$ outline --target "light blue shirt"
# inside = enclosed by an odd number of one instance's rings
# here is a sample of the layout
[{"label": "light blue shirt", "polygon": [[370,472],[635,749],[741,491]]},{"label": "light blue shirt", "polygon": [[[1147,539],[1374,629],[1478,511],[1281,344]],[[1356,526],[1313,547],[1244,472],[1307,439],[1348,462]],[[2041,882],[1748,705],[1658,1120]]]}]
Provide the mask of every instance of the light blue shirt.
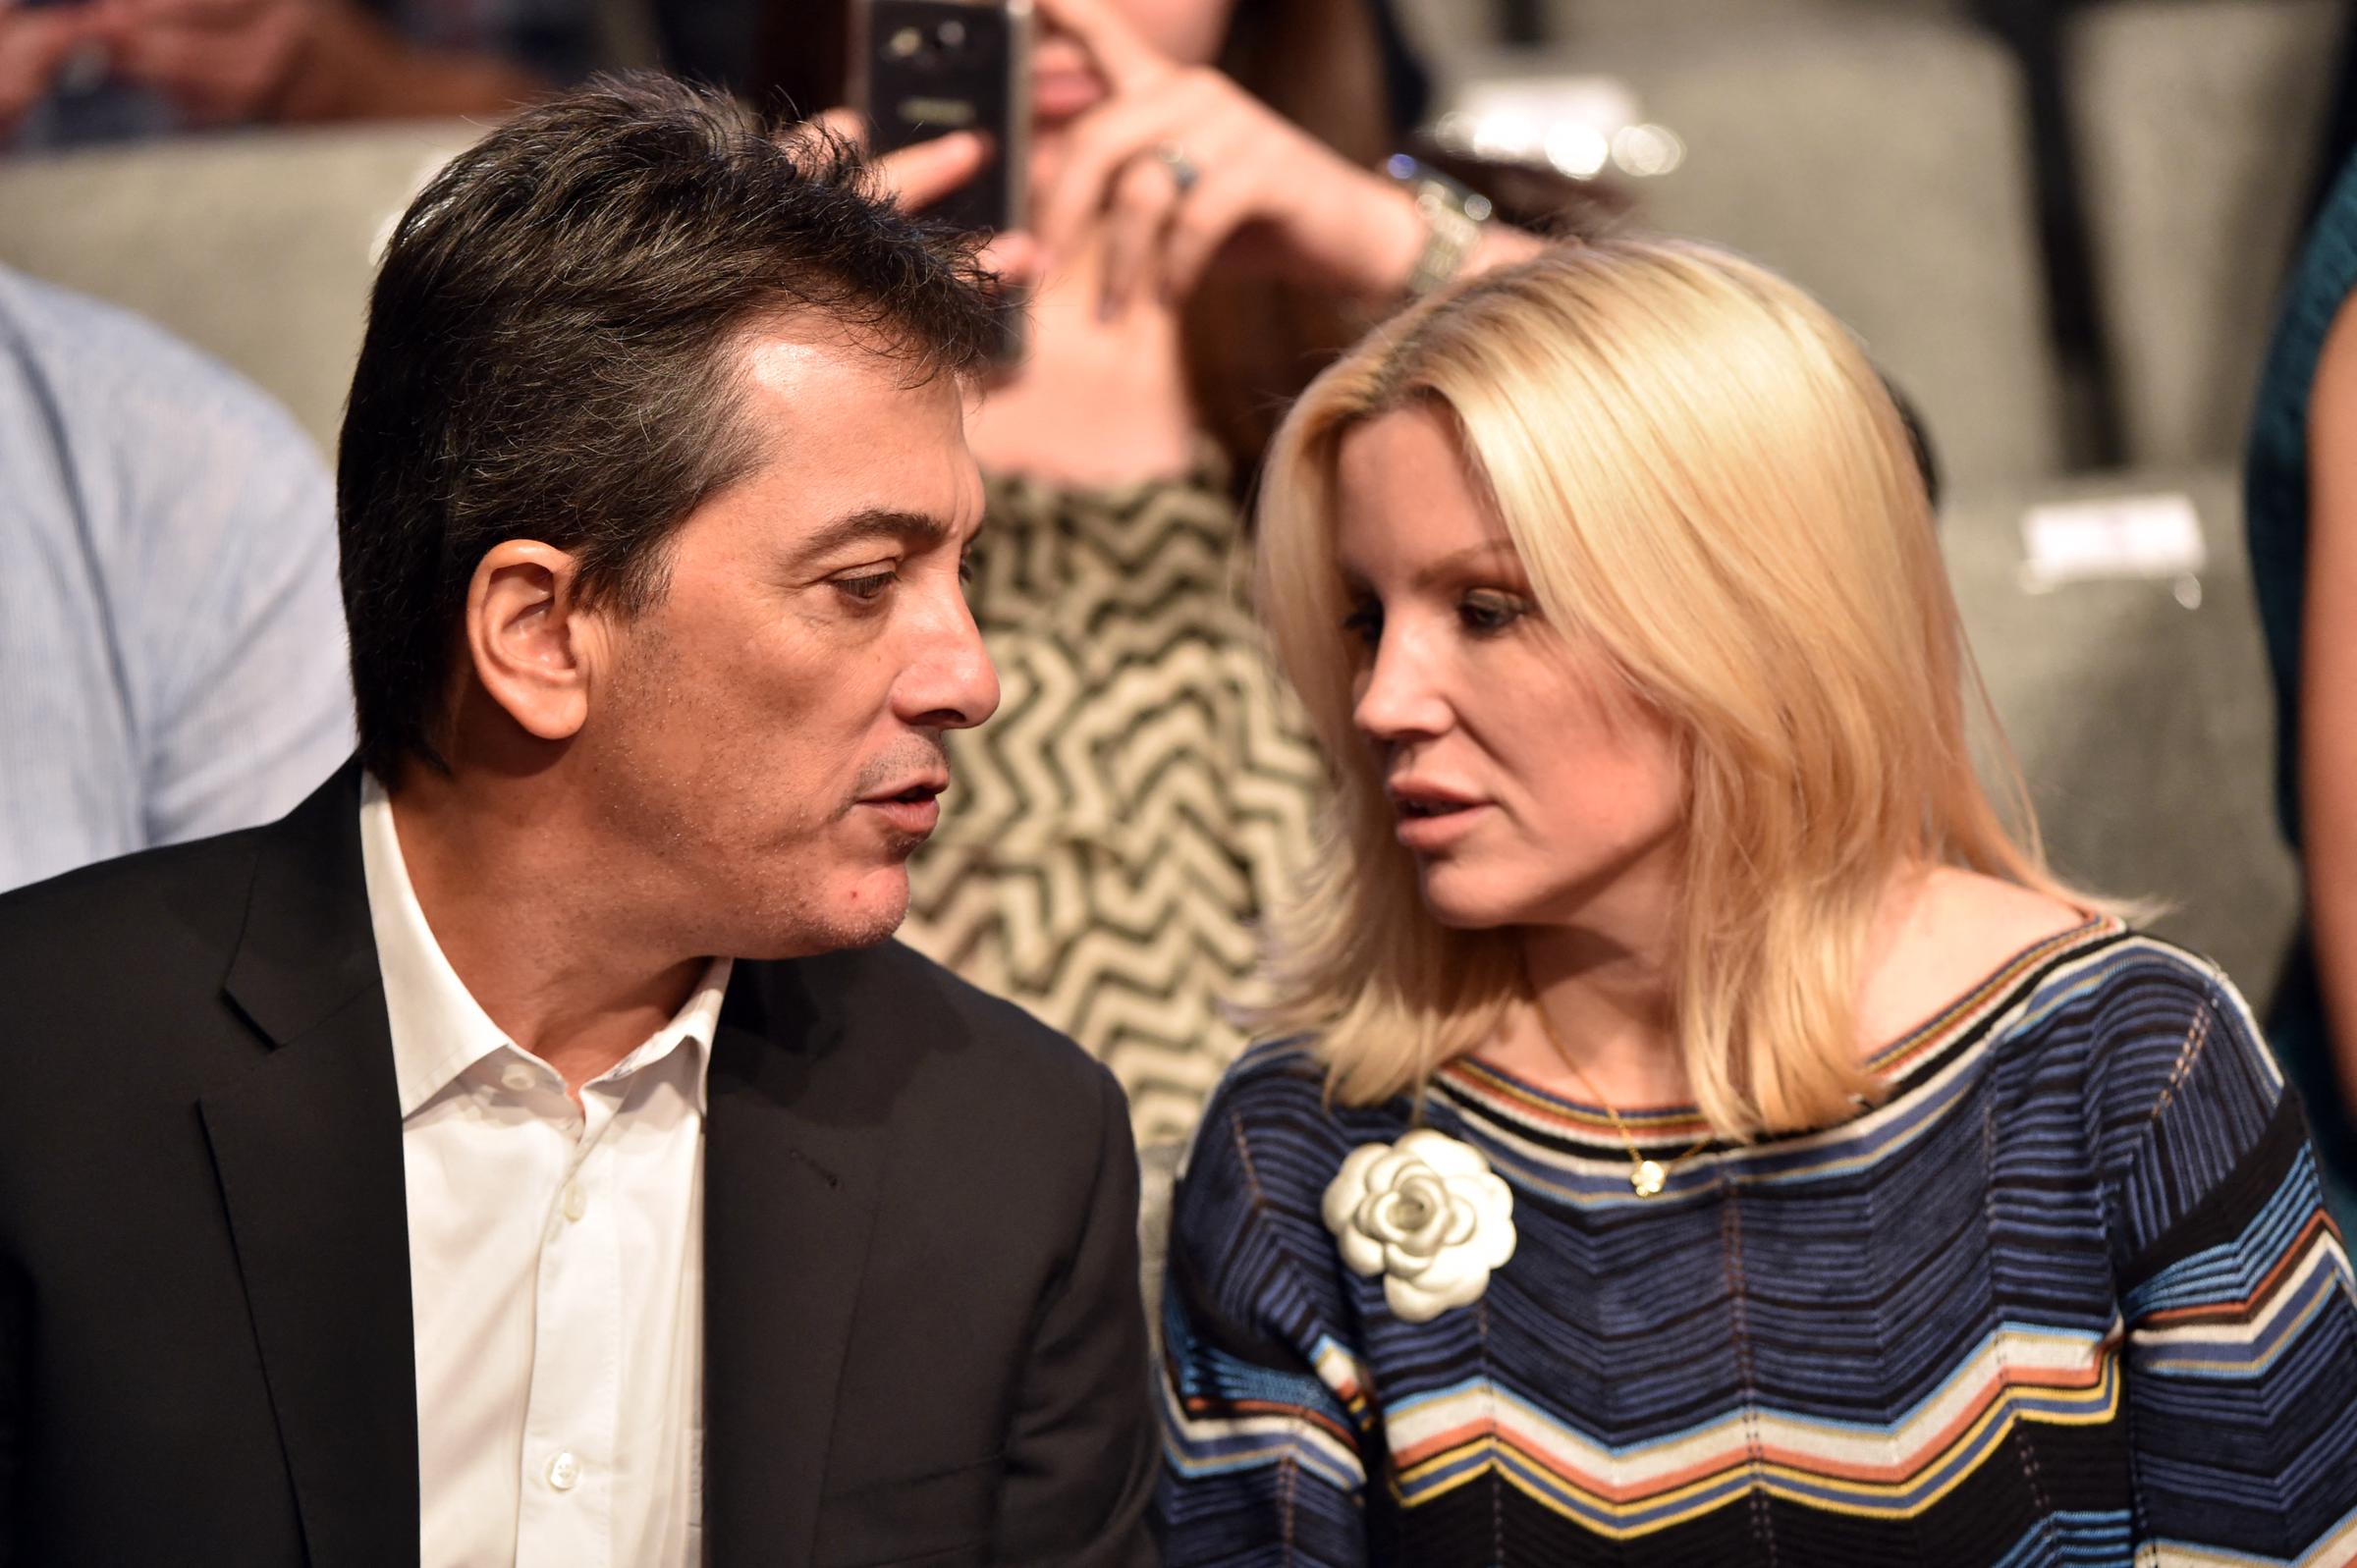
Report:
[{"label": "light blue shirt", "polygon": [[354,742],[330,476],[290,415],[232,372],[137,317],[0,268],[0,890],[27,883],[105,857],[267,821],[291,807],[348,757]]}]

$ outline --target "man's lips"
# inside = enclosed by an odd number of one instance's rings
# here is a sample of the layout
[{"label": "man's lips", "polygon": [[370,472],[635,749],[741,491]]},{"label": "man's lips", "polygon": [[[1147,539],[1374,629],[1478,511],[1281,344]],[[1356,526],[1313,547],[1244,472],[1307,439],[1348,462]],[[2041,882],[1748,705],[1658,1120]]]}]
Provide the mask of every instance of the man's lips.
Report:
[{"label": "man's lips", "polygon": [[928,778],[905,785],[895,791],[862,797],[857,804],[877,810],[896,829],[912,837],[925,837],[937,825],[940,815],[939,794],[949,786],[947,778]]}]

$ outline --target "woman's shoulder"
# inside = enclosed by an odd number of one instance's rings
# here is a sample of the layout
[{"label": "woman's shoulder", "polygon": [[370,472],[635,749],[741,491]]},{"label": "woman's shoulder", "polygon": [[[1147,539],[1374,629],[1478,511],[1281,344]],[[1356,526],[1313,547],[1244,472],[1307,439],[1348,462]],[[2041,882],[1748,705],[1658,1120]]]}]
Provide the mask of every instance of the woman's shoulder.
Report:
[{"label": "woman's shoulder", "polygon": [[2187,1034],[2225,1026],[2256,1040],[2260,1034],[2246,1000],[2220,966],[2201,953],[2115,917],[2098,915],[2044,945],[2042,961],[2031,969],[2016,1026],[2023,1029],[2074,1027],[2091,1032],[2102,1043],[2111,1047],[2144,1036],[2183,1039]]},{"label": "woman's shoulder", "polygon": [[2038,891],[1949,868],[1935,875],[1869,978],[1863,1010],[1876,1038],[1906,1041],[1933,1035],[1965,1044],[1986,1032],[1998,1044],[2000,1060],[2032,1062],[2043,1078],[2060,1052],[2085,1057],[2083,1073],[2068,1075],[2090,1091],[2142,1082],[2148,1069],[2165,1072],[2190,1044],[2226,1036],[2228,1045],[2264,1052],[2247,1003],[2220,966],[2199,953],[2137,928],[2115,914],[2087,911]]},{"label": "woman's shoulder", "polygon": [[1890,935],[1870,960],[1861,990],[1860,1024],[1867,1040],[1897,1040],[1929,1020],[1951,1013],[1958,1003],[2018,967],[2020,960],[2089,926],[2090,915],[2042,892],[1959,868],[1938,867],[1925,874],[1907,897]]},{"label": "woman's shoulder", "polygon": [[2091,1073],[2157,1083],[2161,1087],[2139,1098],[2160,1098],[2201,1053],[2214,1049],[2249,1057],[2266,1077],[2275,1075],[2260,1027],[2245,997],[2220,966],[2198,952],[2115,919],[2092,930],[2048,966],[2026,1000],[2014,1032],[2039,1038],[2079,1037],[2085,1042]]},{"label": "woman's shoulder", "polygon": [[1212,1101],[1258,1108],[1263,1106],[1296,1108],[1304,1098],[1322,1105],[1325,1099],[1326,1068],[1313,1036],[1297,1035],[1255,1042],[1238,1054],[1224,1072]]},{"label": "woman's shoulder", "polygon": [[2110,916],[2098,916],[2031,954],[2017,983],[2001,999],[1997,1059],[2024,1073],[2023,1086],[2066,1093],[2096,1138],[2113,1156],[2164,1118],[2182,1125],[2220,1114],[2256,1123],[2272,1116],[2282,1096],[2282,1080],[2247,1000],[2220,966],[2200,953]]},{"label": "woman's shoulder", "polygon": [[1898,932],[1870,969],[1861,1011],[1873,1038],[1897,1039],[1909,1023],[1982,1011],[1989,1003],[2016,1013],[2015,1024],[2058,1013],[2088,1023],[2119,1024],[2164,1013],[2185,1018],[2204,1007],[2247,1014],[2247,1006],[2220,968],[2203,955],[2139,929],[2117,915],[2088,910],[2042,892],[1968,871],[1945,867],[1931,876]]},{"label": "woman's shoulder", "polygon": [[2169,1237],[2171,1246],[2235,1243],[2255,1206],[2312,1213],[2318,1201],[2303,1116],[2243,996],[2219,966],[2195,951],[2116,923],[2110,935],[2052,968],[2022,1004],[2000,1049],[2015,1092],[2004,1133],[2028,1143],[2074,1124],[2081,1129],[2088,1169],[2107,1194],[2107,1214],[2124,1279],[2138,1277]]}]

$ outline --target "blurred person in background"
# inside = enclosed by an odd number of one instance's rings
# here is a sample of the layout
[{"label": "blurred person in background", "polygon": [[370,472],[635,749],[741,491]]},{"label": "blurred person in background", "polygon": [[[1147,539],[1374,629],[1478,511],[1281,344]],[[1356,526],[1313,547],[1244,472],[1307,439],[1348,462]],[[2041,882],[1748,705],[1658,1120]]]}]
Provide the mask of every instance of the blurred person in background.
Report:
[{"label": "blurred person in background", "polygon": [[2302,1117],[2232,986],[2212,964],[2096,912],[2041,864],[2018,778],[2019,838],[1982,786],[1967,740],[1968,656],[1898,411],[1852,338],[1815,302],[1766,271],[1701,244],[1605,241],[1477,280],[1382,329],[1307,391],[1275,443],[1259,516],[1259,598],[1275,649],[1336,772],[1315,876],[1277,923],[1269,1040],[1239,1058],[1207,1110],[1178,1181],[1166,1313],[1166,1551],[1173,1568],[1268,1564],[1662,1568],[1694,1563],[2050,1568],[2090,1562],[2344,1563],[2357,1556],[2357,1285],[2323,1204]]},{"label": "blurred person in background", "polygon": [[229,370],[137,317],[0,268],[0,890],[135,850],[254,825],[282,814],[351,752],[354,731],[338,593],[333,486],[310,443],[283,409]]},{"label": "blurred person in background", "polygon": [[[960,780],[935,843],[913,865],[907,940],[986,988],[1019,1000],[1116,1065],[1148,1135],[1182,1131],[1240,1038],[1219,1006],[1250,970],[1257,915],[1302,866],[1319,765],[1268,676],[1235,584],[1243,528],[1237,504],[1286,401],[1365,325],[1437,278],[1530,254],[1539,242],[1500,223],[1435,229],[1407,186],[1376,171],[1416,116],[1418,87],[1383,6],[1373,0],[1039,0],[1031,181],[1033,228],[1050,269],[1034,292],[1024,359],[991,387],[968,431],[986,475],[992,526],[977,548],[971,601],[1007,689],[999,724],[952,740]],[[804,106],[843,101],[844,6],[822,0],[779,8],[787,93]]]},{"label": "blurred person in background", "polygon": [[2301,859],[2306,904],[2268,1020],[2270,1041],[2309,1105],[2333,1208],[2345,1232],[2357,1226],[2357,314],[2346,307],[2357,291],[2357,163],[2350,163],[2328,191],[2287,286],[2257,398],[2245,467],[2246,535],[2276,702],[2278,814],[2285,836]]},{"label": "blurred person in background", "polygon": [[381,9],[347,0],[0,0],[0,144],[27,150],[225,126],[501,114],[581,77],[598,64],[589,0],[490,0],[464,6],[391,0]]}]

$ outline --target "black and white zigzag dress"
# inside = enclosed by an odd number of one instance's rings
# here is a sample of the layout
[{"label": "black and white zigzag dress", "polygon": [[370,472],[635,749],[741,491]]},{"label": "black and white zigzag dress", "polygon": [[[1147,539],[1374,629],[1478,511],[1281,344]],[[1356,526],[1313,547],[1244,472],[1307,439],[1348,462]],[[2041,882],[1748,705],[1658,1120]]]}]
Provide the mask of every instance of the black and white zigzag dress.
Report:
[{"label": "black and white zigzag dress", "polygon": [[1243,1039],[1223,1008],[1242,996],[1257,957],[1257,916],[1304,868],[1324,768],[1264,654],[1243,595],[1242,523],[1218,466],[1207,460],[1191,478],[1079,492],[1016,478],[990,482],[988,526],[975,544],[970,601],[999,672],[1003,703],[989,725],[950,735],[954,782],[937,834],[911,862],[911,909],[901,938],[986,989],[1017,1001],[1108,1061],[1128,1092],[1141,1140],[1182,1136]]}]

